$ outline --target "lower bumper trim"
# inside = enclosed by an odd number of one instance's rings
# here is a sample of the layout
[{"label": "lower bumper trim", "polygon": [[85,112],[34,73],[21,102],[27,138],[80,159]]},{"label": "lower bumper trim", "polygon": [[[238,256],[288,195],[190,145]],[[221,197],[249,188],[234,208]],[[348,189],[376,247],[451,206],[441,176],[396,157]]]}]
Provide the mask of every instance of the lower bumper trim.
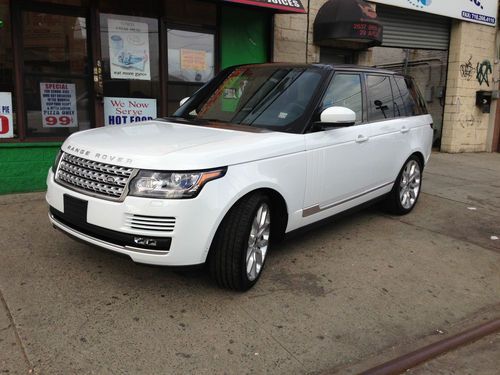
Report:
[{"label": "lower bumper trim", "polygon": [[52,224],[57,228],[69,235],[76,238],[93,245],[110,250],[122,253],[133,252],[151,255],[168,255],[170,251],[166,250],[152,250],[144,249],[126,245],[119,245],[109,242],[103,240],[84,233],[72,228],[66,224],[58,220],[58,218],[54,216],[52,212],[49,212],[48,216]]}]

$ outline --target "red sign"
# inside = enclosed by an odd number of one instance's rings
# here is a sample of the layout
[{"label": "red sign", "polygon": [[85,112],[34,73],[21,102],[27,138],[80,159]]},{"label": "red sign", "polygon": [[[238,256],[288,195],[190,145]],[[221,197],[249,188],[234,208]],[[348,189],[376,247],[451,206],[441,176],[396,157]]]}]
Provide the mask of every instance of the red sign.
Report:
[{"label": "red sign", "polygon": [[13,125],[13,119],[12,100],[12,96],[10,92],[0,92],[0,138],[14,138]]},{"label": "red sign", "polygon": [[0,115],[0,135],[3,135],[8,133],[10,129],[10,125],[9,118],[6,116]]},{"label": "red sign", "polygon": [[306,12],[300,0],[225,0],[225,1],[238,3],[250,5],[275,9],[280,12],[299,13],[306,13]]}]

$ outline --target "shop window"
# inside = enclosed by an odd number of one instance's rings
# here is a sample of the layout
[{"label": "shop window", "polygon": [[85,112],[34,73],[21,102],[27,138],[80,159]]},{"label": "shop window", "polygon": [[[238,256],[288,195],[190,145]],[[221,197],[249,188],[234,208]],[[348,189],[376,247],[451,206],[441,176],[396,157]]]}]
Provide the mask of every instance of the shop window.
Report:
[{"label": "shop window", "polygon": [[322,103],[322,110],[332,106],[342,106],[350,109],[356,113],[356,123],[358,124],[362,122],[362,112],[363,114],[362,105],[362,98],[361,79],[358,74],[336,74],[326,92],[325,96]]},{"label": "shop window", "polygon": [[13,54],[11,40],[11,22],[9,14],[9,0],[0,0],[0,88],[0,139],[11,138],[17,137],[17,131],[14,113],[13,104],[15,105],[14,86],[13,78],[14,74]]},{"label": "shop window", "polygon": [[159,35],[158,28],[158,20],[153,18],[137,17],[109,14],[101,14],[100,20],[101,34],[101,53],[103,64],[104,125],[118,125],[157,117],[160,97]]},{"label": "shop window", "polygon": [[175,29],[168,29],[168,35],[167,39],[168,51],[168,113],[171,114],[178,108],[180,99],[191,95],[206,82],[215,76],[215,37],[213,33],[207,32],[198,32]]},{"label": "shop window", "polygon": [[73,132],[91,127],[90,78],[90,71],[87,40],[87,20],[82,17],[28,11],[24,11],[22,15],[24,75],[24,100],[27,137],[66,137]]},{"label": "shop window", "polygon": [[367,87],[368,91],[369,111],[368,117],[370,122],[381,121],[392,118],[394,117],[393,96],[392,94],[390,80],[389,76],[379,75],[367,75]]}]

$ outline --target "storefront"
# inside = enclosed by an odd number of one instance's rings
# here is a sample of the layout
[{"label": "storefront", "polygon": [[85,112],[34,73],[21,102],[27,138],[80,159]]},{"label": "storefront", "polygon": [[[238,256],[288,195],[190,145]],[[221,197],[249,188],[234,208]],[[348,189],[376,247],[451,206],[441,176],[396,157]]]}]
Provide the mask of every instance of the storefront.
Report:
[{"label": "storefront", "polygon": [[101,126],[115,126],[169,115],[177,108],[180,100],[190,95],[223,68],[237,64],[272,61],[272,40],[273,16],[275,12],[305,12],[300,1],[258,1],[144,0],[139,2],[124,0],[70,0],[20,1],[0,0],[0,181],[0,193],[40,190],[44,190],[46,173],[62,141],[74,132]]},{"label": "storefront", "polygon": [[[500,128],[500,109],[498,105],[500,74],[500,40],[497,34],[498,0],[455,0],[452,7],[449,2],[432,0],[309,0],[307,17],[302,24],[289,15],[276,16],[275,25],[274,58],[279,61],[338,63],[351,63],[386,68],[414,76],[426,98],[429,111],[433,115],[435,132],[434,146],[444,152],[478,152],[499,150]],[[380,40],[375,37],[379,30],[374,21],[383,28]]]}]

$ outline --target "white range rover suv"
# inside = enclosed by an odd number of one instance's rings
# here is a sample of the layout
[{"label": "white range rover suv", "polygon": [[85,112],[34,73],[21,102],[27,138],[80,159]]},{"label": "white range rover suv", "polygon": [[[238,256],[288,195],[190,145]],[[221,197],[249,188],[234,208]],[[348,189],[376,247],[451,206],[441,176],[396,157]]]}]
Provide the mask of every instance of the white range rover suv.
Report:
[{"label": "white range rover suv", "polygon": [[172,117],[123,126],[113,126],[83,131],[72,135],[65,141],[47,180],[48,189],[46,198],[50,207],[49,218],[55,227],[75,238],[97,246],[127,255],[135,262],[159,265],[181,266],[208,263],[211,274],[220,286],[238,290],[247,290],[255,284],[261,273],[271,244],[287,233],[374,200],[383,199],[393,214],[405,214],[411,211],[418,200],[424,167],[430,156],[433,133],[432,120],[413,79],[389,71],[351,66],[264,64],[232,67],[224,70],[185,101]]}]

